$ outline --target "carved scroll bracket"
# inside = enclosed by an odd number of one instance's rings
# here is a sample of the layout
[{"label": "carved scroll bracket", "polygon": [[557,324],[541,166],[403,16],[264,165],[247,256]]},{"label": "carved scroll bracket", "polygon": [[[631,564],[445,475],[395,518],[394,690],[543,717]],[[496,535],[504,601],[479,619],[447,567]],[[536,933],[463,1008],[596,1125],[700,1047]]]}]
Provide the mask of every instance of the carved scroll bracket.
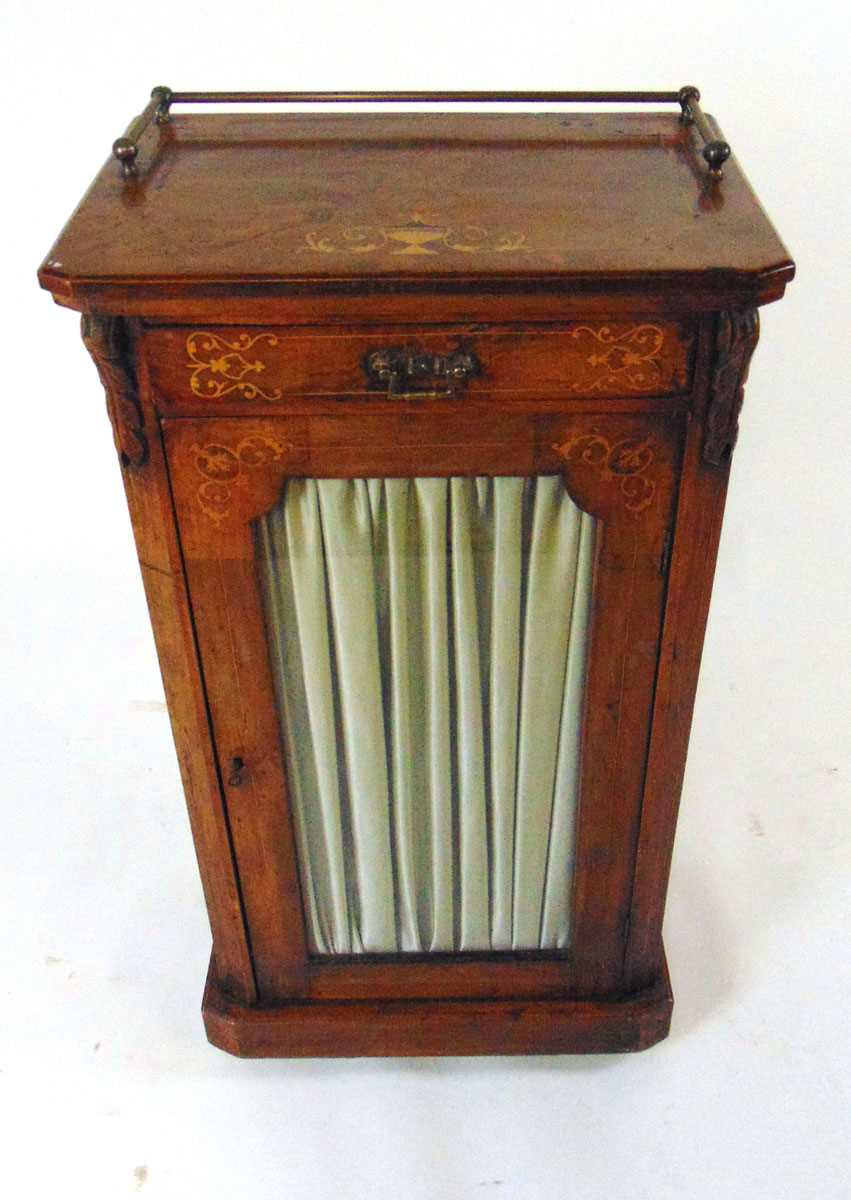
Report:
[{"label": "carved scroll bracket", "polygon": [[703,444],[703,460],[718,467],[730,459],[738,435],[738,424],[751,357],[758,341],[759,329],[758,309],[754,308],[719,312],[716,330],[715,361],[712,375]]},{"label": "carved scroll bracket", "polygon": [[140,467],[148,460],[149,448],[135,377],[130,361],[129,342],[125,325],[121,317],[106,317],[95,314],[84,314],[81,323],[82,339],[94,362],[106,394],[107,411],[112,425],[115,444],[123,467]]}]

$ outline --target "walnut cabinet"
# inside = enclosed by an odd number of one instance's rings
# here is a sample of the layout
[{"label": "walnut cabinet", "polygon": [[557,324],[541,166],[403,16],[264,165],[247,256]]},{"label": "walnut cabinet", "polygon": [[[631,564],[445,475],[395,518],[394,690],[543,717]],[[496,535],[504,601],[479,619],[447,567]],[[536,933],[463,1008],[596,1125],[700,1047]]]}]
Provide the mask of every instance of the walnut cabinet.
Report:
[{"label": "walnut cabinet", "polygon": [[41,267],[39,279],[59,304],[82,311],[83,338],[104,386],[154,630],[214,941],[203,1009],[210,1041],[240,1055],[440,1054],[615,1051],[645,1048],[667,1034],[672,1001],[661,935],[667,876],[727,481],[759,306],[779,298],[795,269],[694,89],[630,97],[656,106],[642,113],[355,113],[180,115],[177,104],[215,96],[159,90],[122,139]]}]

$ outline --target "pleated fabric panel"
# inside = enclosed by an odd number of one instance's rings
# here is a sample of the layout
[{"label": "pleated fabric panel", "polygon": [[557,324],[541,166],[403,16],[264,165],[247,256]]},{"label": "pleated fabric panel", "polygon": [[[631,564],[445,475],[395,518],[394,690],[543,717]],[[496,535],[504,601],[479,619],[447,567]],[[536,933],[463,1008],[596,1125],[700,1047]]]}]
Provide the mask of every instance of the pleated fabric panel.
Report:
[{"label": "pleated fabric panel", "polygon": [[560,476],[288,481],[277,507],[257,521],[256,531],[309,939],[314,953],[330,954],[567,948],[571,930],[570,894],[579,785],[579,744],[589,624],[596,521],[570,501]]}]

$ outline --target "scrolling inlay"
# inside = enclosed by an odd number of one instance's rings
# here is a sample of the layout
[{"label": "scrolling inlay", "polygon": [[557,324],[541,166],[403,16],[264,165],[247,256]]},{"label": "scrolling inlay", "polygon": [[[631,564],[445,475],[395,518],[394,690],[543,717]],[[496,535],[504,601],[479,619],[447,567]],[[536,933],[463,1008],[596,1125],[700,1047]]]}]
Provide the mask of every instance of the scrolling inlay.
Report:
[{"label": "scrolling inlay", "polygon": [[715,357],[704,434],[703,457],[706,462],[718,466],[729,460],[738,436],[738,424],[750,362],[759,334],[759,317],[757,308],[719,312],[716,330]]},{"label": "scrolling inlay", "polygon": [[578,326],[571,331],[570,338],[590,342],[585,363],[589,369],[587,376],[571,382],[570,389],[577,392],[629,390],[639,392],[652,391],[663,383],[662,366],[658,357],[665,343],[665,331],[656,325],[646,323],[621,330],[605,325],[594,327],[586,325]]},{"label": "scrolling inlay", "polygon": [[81,322],[82,339],[94,362],[106,395],[107,411],[112,425],[114,441],[123,467],[140,467],[148,460],[149,447],[144,427],[144,418],[130,361],[129,339],[123,320],[118,317],[106,317],[95,314],[83,314]]},{"label": "scrolling inlay", "polygon": [[279,461],[292,446],[261,434],[252,434],[243,438],[232,447],[220,443],[194,444],[190,447],[198,473],[203,477],[197,489],[197,496],[200,507],[209,518],[218,523],[227,517],[230,511],[233,486],[243,481],[245,470],[262,466],[273,461]]},{"label": "scrolling inlay", "polygon": [[505,253],[525,250],[526,235],[518,231],[500,231],[496,233],[471,224],[453,226],[432,219],[421,210],[414,210],[406,223],[386,227],[373,225],[339,225],[311,230],[306,233],[306,245],[312,251],[322,253],[366,254],[387,248],[392,255],[418,256],[435,255],[445,251],[470,254],[478,252]]},{"label": "scrolling inlay", "polygon": [[264,389],[246,376],[259,374],[266,370],[266,364],[258,357],[247,358],[246,354],[259,342],[275,347],[281,339],[270,333],[261,333],[252,337],[246,333],[241,334],[234,340],[226,340],[216,334],[205,331],[197,331],[187,336],[186,349],[190,361],[186,365],[191,371],[190,386],[193,393],[201,397],[216,399],[236,391],[246,399],[279,400],[282,394],[279,388]]},{"label": "scrolling inlay", "polygon": [[593,468],[603,481],[616,481],[626,500],[626,508],[635,513],[641,512],[653,502],[657,485],[646,473],[652,464],[655,457],[651,439],[632,437],[612,442],[599,433],[579,433],[552,447],[568,462],[581,462]]}]

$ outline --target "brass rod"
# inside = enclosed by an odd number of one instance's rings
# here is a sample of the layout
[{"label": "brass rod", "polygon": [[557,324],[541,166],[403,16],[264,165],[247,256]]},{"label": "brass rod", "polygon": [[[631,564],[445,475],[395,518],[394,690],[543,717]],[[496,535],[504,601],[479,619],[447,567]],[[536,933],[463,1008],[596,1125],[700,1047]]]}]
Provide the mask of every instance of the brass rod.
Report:
[{"label": "brass rod", "polygon": [[731,148],[727,142],[718,136],[709,121],[700,104],[700,93],[696,88],[687,86],[680,90],[679,98],[682,108],[682,119],[685,124],[694,124],[704,141],[702,153],[712,177],[721,178],[723,165],[731,155]]},{"label": "brass rod", "polygon": [[160,86],[153,89],[148,103],[144,109],[128,126],[124,134],[113,143],[113,155],[119,160],[125,178],[136,174],[136,160],[139,150],[138,141],[153,119],[160,123],[168,120],[168,107],[171,101],[170,89]]},{"label": "brass rod", "polygon": [[550,91],[479,92],[471,91],[446,92],[434,91],[394,92],[368,92],[364,91],[336,92],[172,92],[170,103],[195,104],[220,103],[461,103],[535,102],[550,103],[679,103],[679,91],[641,92],[576,91],[572,92]]}]

